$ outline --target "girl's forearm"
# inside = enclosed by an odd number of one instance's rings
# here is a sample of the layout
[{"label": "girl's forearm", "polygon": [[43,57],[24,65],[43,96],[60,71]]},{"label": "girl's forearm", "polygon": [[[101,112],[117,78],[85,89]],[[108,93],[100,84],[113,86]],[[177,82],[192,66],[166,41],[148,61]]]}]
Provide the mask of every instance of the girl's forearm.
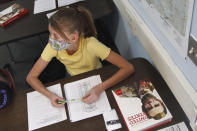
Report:
[{"label": "girl's forearm", "polygon": [[48,90],[46,88],[43,84],[37,77],[29,76],[27,79],[28,84],[34,89],[44,95],[49,98],[51,94],[52,93]]},{"label": "girl's forearm", "polygon": [[101,88],[104,90],[110,87],[111,87],[116,84],[128,77],[128,76],[134,72],[134,67],[132,66],[128,67],[126,68],[128,69],[119,69],[119,71],[118,71],[111,77],[102,83],[101,84]]}]

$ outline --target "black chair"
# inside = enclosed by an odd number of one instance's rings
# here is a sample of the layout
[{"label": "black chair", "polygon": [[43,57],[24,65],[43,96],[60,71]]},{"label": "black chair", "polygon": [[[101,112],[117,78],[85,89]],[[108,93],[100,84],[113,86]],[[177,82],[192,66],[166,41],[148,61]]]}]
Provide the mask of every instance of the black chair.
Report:
[{"label": "black chair", "polygon": [[55,58],[53,58],[48,65],[41,74],[40,73],[39,79],[45,84],[49,82],[52,82],[66,77],[66,70],[64,65]]}]

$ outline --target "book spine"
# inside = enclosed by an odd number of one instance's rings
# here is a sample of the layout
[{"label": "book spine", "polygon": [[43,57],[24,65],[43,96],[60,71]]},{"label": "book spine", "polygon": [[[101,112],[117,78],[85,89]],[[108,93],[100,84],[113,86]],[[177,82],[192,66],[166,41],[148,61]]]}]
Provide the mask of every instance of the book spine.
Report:
[{"label": "book spine", "polygon": [[5,22],[0,25],[3,27],[4,27],[8,24],[17,19],[21,17],[29,12],[28,9],[24,9],[24,11],[11,18]]}]

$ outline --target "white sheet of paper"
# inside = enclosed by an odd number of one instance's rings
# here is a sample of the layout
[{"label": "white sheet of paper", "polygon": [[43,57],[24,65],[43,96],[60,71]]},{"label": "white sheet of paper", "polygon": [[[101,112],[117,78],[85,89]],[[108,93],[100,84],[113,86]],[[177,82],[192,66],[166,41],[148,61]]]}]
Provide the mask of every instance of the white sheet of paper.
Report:
[{"label": "white sheet of paper", "polygon": [[12,7],[10,7],[0,12],[0,17],[11,12],[12,12]]},{"label": "white sheet of paper", "polygon": [[61,6],[69,5],[80,1],[84,1],[82,0],[58,0],[58,7],[63,7]]},{"label": "white sheet of paper", "polygon": [[180,122],[180,123],[167,127],[159,130],[157,131],[189,131],[189,130],[185,124],[184,122]]},{"label": "white sheet of paper", "polygon": [[[97,101],[91,104],[85,104],[84,102],[80,101],[67,103],[68,107],[69,115],[71,123],[72,122],[78,121],[84,119],[98,115],[103,114],[103,112],[108,111],[106,110],[111,110],[111,107],[108,100],[107,96],[105,92],[103,92]],[[64,85],[64,87],[66,98],[67,100],[74,99],[79,99],[83,97],[90,89],[96,85],[97,85],[102,82],[101,81],[100,75],[95,75],[97,76],[92,76],[84,79],[69,83]]]},{"label": "white sheet of paper", "polygon": [[115,109],[112,109],[112,110],[104,112],[103,115],[103,116],[107,130],[110,131],[118,129],[122,127],[120,122],[112,124],[109,124],[108,126],[107,122],[115,120],[116,120],[120,121],[119,120],[117,113]]},{"label": "white sheet of paper", "polygon": [[[66,113],[65,111],[65,107],[59,107],[61,108],[54,107],[52,106],[50,101],[48,98],[36,91],[28,93],[27,94],[27,99],[28,117],[28,124],[29,130],[34,130],[45,126],[59,122],[67,119]],[[62,93],[61,89],[60,84],[56,84],[58,85],[54,85],[47,88],[49,90],[52,92],[56,93],[58,96],[62,97]]]},{"label": "white sheet of paper", "polygon": [[46,11],[51,10],[56,8],[56,1],[54,0],[35,0],[34,5],[34,14]]},{"label": "white sheet of paper", "polygon": [[54,14],[59,10],[57,10],[52,12],[51,12],[47,14],[46,14],[48,19]]}]

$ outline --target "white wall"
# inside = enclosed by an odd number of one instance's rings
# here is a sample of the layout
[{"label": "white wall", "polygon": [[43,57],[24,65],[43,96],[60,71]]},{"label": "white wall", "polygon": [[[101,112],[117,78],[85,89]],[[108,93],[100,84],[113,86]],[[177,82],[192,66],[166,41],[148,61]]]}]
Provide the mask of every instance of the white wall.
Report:
[{"label": "white wall", "polygon": [[125,18],[121,15],[117,8],[116,8],[114,13],[110,16],[112,17],[107,17],[107,21],[106,21],[111,34],[114,41],[121,55],[122,56],[126,59],[128,60],[132,58],[134,58],[141,57],[146,59],[153,64],[153,63],[151,59],[146,51],[138,39],[132,32],[130,28],[129,28]]}]

